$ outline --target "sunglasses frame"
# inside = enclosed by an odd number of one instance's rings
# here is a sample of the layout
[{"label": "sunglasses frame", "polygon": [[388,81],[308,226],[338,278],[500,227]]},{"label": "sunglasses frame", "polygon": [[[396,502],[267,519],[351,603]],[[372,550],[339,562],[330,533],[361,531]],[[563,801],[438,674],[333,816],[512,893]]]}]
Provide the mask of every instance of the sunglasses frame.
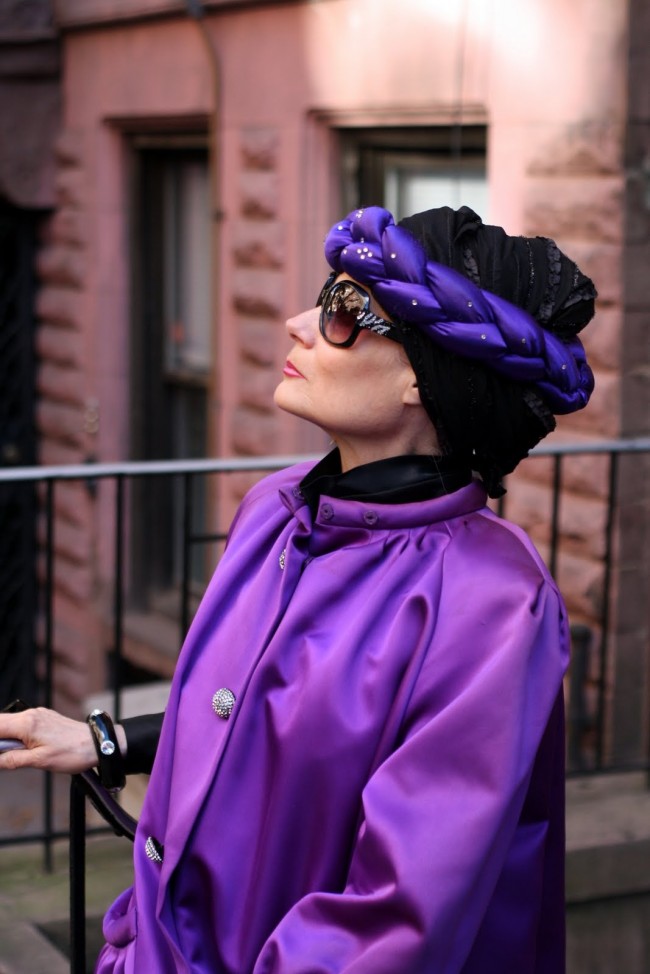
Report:
[{"label": "sunglasses frame", "polygon": [[[336,348],[348,348],[353,345],[362,329],[367,330],[401,344],[403,340],[400,330],[393,323],[375,314],[369,310],[371,295],[359,285],[347,279],[340,281],[335,281],[336,273],[332,272],[329,276],[318,297],[316,306],[320,308],[319,329],[322,336],[327,343]],[[364,303],[362,310],[357,314],[350,337],[341,342],[334,342],[326,335],[326,304],[329,300],[333,292],[342,287],[347,287],[353,290],[363,299]]]}]

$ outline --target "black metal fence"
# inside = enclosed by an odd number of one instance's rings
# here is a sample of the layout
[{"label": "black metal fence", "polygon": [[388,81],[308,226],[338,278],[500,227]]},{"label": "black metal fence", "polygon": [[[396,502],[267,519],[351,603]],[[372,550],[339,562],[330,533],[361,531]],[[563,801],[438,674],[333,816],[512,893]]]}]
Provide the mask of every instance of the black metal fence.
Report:
[{"label": "black metal fence", "polygon": [[[180,637],[187,631],[192,611],[192,553],[200,546],[223,540],[223,536],[196,523],[193,485],[198,478],[246,473],[262,474],[308,458],[289,456],[242,459],[103,464],[84,466],[21,468],[0,471],[0,490],[4,484],[35,485],[40,493],[43,528],[40,534],[41,560],[38,597],[40,626],[29,635],[38,645],[38,658],[43,662],[37,679],[37,703],[51,707],[54,683],[55,568],[57,491],[64,482],[74,481],[86,484],[92,493],[101,480],[114,483],[112,530],[112,621],[110,687],[115,718],[119,721],[124,677],[125,615],[128,600],[124,585],[128,567],[127,526],[130,530],[127,488],[137,481],[148,482],[153,478],[173,478],[180,485],[178,518],[182,521],[178,619]],[[650,438],[632,440],[540,445],[532,454],[551,464],[550,508],[544,517],[547,523],[547,560],[552,574],[562,567],[563,539],[561,528],[565,470],[568,459],[589,455],[603,458],[606,495],[600,497],[606,509],[602,525],[602,591],[599,615],[591,627],[576,624],[573,628],[573,654],[568,713],[568,759],[570,772],[586,772],[610,770],[604,749],[608,734],[608,674],[610,666],[610,627],[613,597],[612,583],[616,569],[615,548],[620,511],[620,463],[625,456],[642,465],[650,456]],[[51,846],[55,839],[67,836],[67,830],[55,829],[52,778],[47,773],[44,777],[42,828],[35,834],[0,837],[0,845],[37,840],[43,843],[46,867],[51,867]],[[650,769],[650,741],[634,766]],[[646,699],[644,721],[650,722],[650,705]],[[500,513],[508,514],[507,503],[500,506]],[[585,740],[590,741],[586,758]]]}]

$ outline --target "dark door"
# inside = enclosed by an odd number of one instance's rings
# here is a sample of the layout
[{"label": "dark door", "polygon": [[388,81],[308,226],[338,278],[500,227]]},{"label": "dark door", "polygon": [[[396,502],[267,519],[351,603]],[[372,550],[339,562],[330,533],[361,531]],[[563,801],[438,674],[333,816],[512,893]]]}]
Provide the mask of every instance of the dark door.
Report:
[{"label": "dark door", "polygon": [[[33,464],[35,459],[34,399],[34,265],[38,216],[0,202],[0,469]],[[0,707],[18,695],[34,701],[36,692],[34,668],[35,572],[35,489],[31,484],[0,483]]]}]

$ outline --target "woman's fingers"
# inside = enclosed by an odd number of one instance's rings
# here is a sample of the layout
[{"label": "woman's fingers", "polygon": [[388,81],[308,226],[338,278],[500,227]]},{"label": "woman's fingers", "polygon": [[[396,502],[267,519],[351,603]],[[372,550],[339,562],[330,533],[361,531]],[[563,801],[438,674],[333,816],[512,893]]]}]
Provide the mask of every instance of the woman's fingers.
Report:
[{"label": "woman's fingers", "polygon": [[70,719],[54,711],[43,708],[33,708],[16,714],[0,714],[0,739],[13,738],[21,741],[25,747],[0,753],[0,770],[12,770],[23,767],[30,767],[68,773],[77,773],[96,765],[96,754],[90,730],[85,722]]}]

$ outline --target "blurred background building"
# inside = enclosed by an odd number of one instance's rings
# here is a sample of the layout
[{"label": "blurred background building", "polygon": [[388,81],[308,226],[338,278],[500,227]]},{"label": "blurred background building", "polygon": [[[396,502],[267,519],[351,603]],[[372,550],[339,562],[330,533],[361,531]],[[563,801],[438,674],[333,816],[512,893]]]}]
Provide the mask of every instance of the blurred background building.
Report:
[{"label": "blurred background building", "polygon": [[[134,0],[4,0],[0,5],[0,466],[317,452],[325,446],[321,434],[272,409],[272,394],[287,354],[286,317],[312,304],[326,273],[321,244],[330,222],[359,204],[382,203],[399,216],[432,206],[468,204],[510,233],[552,236],[598,284],[598,315],[584,336],[597,384],[590,408],[561,422],[556,438],[575,443],[650,435],[650,8],[644,0]],[[611,598],[605,701],[611,712],[605,746],[611,766],[632,766],[647,758],[650,669],[650,473],[647,456],[623,457],[617,473],[615,570],[604,586],[609,469],[599,457],[579,456],[565,463],[560,521],[563,549],[556,570],[574,623],[585,623],[597,642],[604,600]],[[112,489],[90,477],[58,489],[54,510],[52,647],[56,704],[73,713],[104,684],[113,631]],[[161,528],[181,523],[180,495],[173,483],[132,482],[126,512],[124,655],[135,679],[170,676],[179,643],[169,606],[178,584],[182,554],[178,531]],[[47,623],[37,611],[37,580],[43,576],[43,492],[34,486],[0,484],[0,674],[6,695],[31,688],[33,653]],[[553,469],[547,458],[526,462],[508,488],[507,515],[528,529],[544,554],[548,551]],[[215,486],[196,484],[193,503],[205,521],[224,530],[250,478],[239,475]],[[199,594],[212,566],[208,556],[191,561],[192,582]],[[650,924],[650,876],[642,891],[644,923]]]}]

